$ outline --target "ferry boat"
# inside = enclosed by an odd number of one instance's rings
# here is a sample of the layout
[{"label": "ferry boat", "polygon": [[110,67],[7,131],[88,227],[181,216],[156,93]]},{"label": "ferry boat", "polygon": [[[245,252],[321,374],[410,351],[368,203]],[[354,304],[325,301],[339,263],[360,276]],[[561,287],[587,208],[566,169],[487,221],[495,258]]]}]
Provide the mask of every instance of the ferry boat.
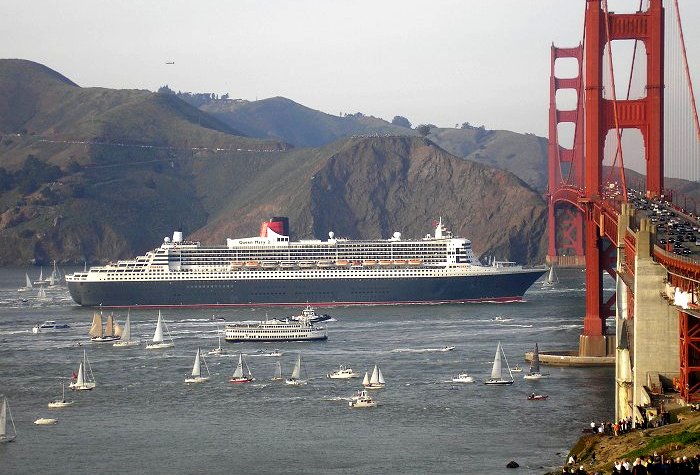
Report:
[{"label": "ferry boat", "polygon": [[225,340],[230,342],[253,341],[261,342],[268,341],[302,341],[327,340],[327,332],[324,327],[316,326],[307,318],[302,315],[295,320],[273,318],[258,322],[250,322],[230,323],[225,326]]},{"label": "ferry boat", "polygon": [[[331,232],[326,240],[290,241],[287,218],[274,218],[262,226],[260,236],[228,240],[222,246],[204,246],[197,242],[183,240],[183,232],[177,231],[157,248],[135,258],[77,272],[65,277],[71,296],[79,305],[112,307],[147,306],[164,307],[168,306],[287,305],[333,305],[479,302],[506,302],[522,300],[524,292],[545,273],[545,267],[524,267],[513,262],[495,261],[485,266],[475,257],[470,239],[453,237],[440,220],[431,233],[420,239],[404,240],[398,232],[388,239],[358,240],[338,238]],[[267,268],[273,262],[286,264]]]}]

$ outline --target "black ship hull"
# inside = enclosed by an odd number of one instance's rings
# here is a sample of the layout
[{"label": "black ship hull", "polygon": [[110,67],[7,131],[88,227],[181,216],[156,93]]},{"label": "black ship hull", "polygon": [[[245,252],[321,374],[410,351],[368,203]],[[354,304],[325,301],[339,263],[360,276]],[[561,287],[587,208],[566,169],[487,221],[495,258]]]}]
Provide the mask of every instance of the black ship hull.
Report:
[{"label": "black ship hull", "polygon": [[491,301],[504,302],[521,300],[527,289],[544,274],[544,269],[532,269],[519,272],[447,277],[365,278],[302,279],[190,280],[83,282],[68,281],[69,292],[76,303],[86,306],[126,307],[131,306],[152,306],[156,307],[179,306],[195,307],[200,306],[306,305],[310,304],[322,306],[345,305],[434,303]]}]

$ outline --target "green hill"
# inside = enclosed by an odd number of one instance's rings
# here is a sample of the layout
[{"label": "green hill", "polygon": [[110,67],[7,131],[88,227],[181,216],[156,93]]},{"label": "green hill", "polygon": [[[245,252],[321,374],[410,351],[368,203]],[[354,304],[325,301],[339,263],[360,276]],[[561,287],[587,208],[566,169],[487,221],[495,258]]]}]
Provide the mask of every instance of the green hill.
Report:
[{"label": "green hill", "polygon": [[252,137],[277,139],[301,147],[315,147],[324,145],[341,138],[356,135],[417,135],[414,130],[394,125],[381,119],[360,114],[348,115],[341,117],[328,114],[309,108],[283,97],[275,97],[258,101],[228,100],[213,101],[201,106],[202,109],[232,127]]}]

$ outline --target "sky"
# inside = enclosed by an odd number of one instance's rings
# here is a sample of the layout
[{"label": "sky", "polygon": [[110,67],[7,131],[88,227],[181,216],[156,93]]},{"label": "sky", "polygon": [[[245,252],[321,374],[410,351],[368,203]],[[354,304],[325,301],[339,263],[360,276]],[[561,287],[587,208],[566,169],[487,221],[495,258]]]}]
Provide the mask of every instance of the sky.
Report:
[{"label": "sky", "polygon": [[[176,91],[227,93],[232,97],[253,100],[281,95],[317,110],[333,114],[360,112],[389,120],[400,114],[415,124],[429,123],[448,128],[463,123],[547,136],[551,44],[567,48],[581,42],[585,0],[199,0],[0,0],[0,58],[22,58],[42,63],[84,87],[155,90],[166,84]],[[678,0],[683,19],[691,73],[696,82],[700,81],[700,27],[700,0]],[[640,0],[609,0],[610,10],[620,12],[635,10]]]}]

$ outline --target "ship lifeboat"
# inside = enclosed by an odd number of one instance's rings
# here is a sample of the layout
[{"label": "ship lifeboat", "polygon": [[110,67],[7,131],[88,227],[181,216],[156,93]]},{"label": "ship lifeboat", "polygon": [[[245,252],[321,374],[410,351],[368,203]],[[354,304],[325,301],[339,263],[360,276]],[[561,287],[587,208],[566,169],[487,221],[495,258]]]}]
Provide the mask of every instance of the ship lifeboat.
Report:
[{"label": "ship lifeboat", "polygon": [[264,269],[273,269],[278,267],[278,263],[275,261],[264,261],[259,265]]},{"label": "ship lifeboat", "polygon": [[383,260],[379,260],[379,262],[378,262],[380,266],[389,266],[393,265],[393,261],[391,260],[381,259]]},{"label": "ship lifeboat", "polygon": [[362,265],[369,267],[376,266],[378,262],[375,260],[364,260],[362,263]]},{"label": "ship lifeboat", "polygon": [[350,265],[350,261],[345,259],[340,259],[335,261],[335,265],[339,267],[346,267]]},{"label": "ship lifeboat", "polygon": [[298,265],[300,268],[310,268],[315,267],[315,263],[312,261],[300,261],[299,260]]},{"label": "ship lifeboat", "polygon": [[335,262],[331,260],[319,260],[321,261],[317,261],[316,264],[318,267],[323,268],[331,267],[336,264],[335,263]]},{"label": "ship lifeboat", "polygon": [[255,260],[249,260],[251,261],[246,261],[244,265],[245,268],[251,269],[259,267],[260,264],[259,261]]},{"label": "ship lifeboat", "polygon": [[401,259],[397,259],[393,261],[394,265],[399,266],[403,266],[407,265],[407,260]]},{"label": "ship lifeboat", "polygon": [[284,261],[280,262],[280,267],[284,269],[288,269],[296,267],[296,263],[293,261]]},{"label": "ship lifeboat", "polygon": [[419,266],[423,264],[423,260],[421,259],[409,259],[408,261],[408,265],[413,266]]},{"label": "ship lifeboat", "polygon": [[230,263],[230,267],[233,269],[238,269],[244,266],[244,262],[240,261],[233,261]]}]

